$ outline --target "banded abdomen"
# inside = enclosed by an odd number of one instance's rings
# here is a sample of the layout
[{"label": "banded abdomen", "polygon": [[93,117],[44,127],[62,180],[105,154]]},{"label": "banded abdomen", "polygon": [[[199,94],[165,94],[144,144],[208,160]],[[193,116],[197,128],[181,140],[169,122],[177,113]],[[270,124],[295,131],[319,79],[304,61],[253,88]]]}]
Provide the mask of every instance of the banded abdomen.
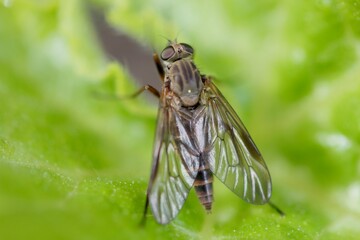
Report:
[{"label": "banded abdomen", "polygon": [[195,179],[194,184],[194,188],[199,199],[202,205],[203,205],[207,212],[210,212],[212,207],[213,197],[213,175],[211,171],[210,170],[209,164],[200,157],[200,161],[198,173]]}]

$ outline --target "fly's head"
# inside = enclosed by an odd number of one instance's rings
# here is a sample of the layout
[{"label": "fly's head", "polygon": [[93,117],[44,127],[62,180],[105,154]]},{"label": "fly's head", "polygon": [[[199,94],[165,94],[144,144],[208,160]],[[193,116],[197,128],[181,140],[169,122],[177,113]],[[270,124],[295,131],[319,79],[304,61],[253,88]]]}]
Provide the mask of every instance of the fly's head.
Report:
[{"label": "fly's head", "polygon": [[170,42],[168,46],[162,51],[160,56],[163,61],[168,63],[172,63],[180,59],[191,59],[193,58],[194,50],[189,44],[183,43]]}]

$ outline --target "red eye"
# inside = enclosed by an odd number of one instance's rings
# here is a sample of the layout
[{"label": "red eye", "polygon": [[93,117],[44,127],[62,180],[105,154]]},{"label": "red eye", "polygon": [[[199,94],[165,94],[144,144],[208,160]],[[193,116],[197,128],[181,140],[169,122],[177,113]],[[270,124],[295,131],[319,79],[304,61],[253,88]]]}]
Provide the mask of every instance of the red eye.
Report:
[{"label": "red eye", "polygon": [[167,60],[171,58],[175,53],[175,51],[173,47],[171,46],[166,47],[162,52],[161,55],[161,59],[163,60]]},{"label": "red eye", "polygon": [[180,44],[187,53],[194,54],[194,49],[188,44],[184,43],[180,43]]}]

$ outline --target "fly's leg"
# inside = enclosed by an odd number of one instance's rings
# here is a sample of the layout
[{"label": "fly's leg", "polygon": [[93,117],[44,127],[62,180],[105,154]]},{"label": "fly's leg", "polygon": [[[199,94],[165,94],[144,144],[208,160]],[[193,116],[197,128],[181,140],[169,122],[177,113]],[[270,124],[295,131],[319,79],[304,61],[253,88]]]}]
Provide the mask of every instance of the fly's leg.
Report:
[{"label": "fly's leg", "polygon": [[134,98],[136,97],[142,93],[147,90],[148,91],[154,95],[155,97],[160,98],[160,94],[159,91],[150,85],[145,85],[137,91],[128,97],[130,98]]},{"label": "fly's leg", "polygon": [[164,81],[165,74],[163,66],[161,63],[160,59],[157,53],[154,53],[153,55],[153,59],[155,63],[156,67],[161,79],[161,81]]},{"label": "fly's leg", "polygon": [[153,183],[155,179],[157,173],[158,163],[158,159],[156,160],[154,160],[151,173],[150,179],[148,185],[148,187],[146,193],[146,200],[143,215],[143,217],[140,223],[141,226],[144,226],[146,222],[146,215],[148,210],[149,204],[149,195],[152,189]]},{"label": "fly's leg", "polygon": [[146,90],[153,94],[155,97],[160,98],[160,94],[158,90],[150,85],[145,85],[132,94],[125,96],[120,96],[104,94],[96,92],[93,93],[93,96],[100,99],[105,100],[125,100],[135,98]]},{"label": "fly's leg", "polygon": [[[160,98],[160,94],[158,90],[150,85],[146,85],[144,86],[134,93],[131,95],[127,97],[130,98],[134,98],[136,97],[146,90],[148,91],[158,98]],[[164,71],[163,67],[159,58],[158,54],[154,53],[153,56],[154,61],[158,72],[162,81],[164,81],[165,72]]]},{"label": "fly's leg", "polygon": [[[160,98],[160,93],[157,89],[150,85],[145,85],[132,94],[127,96],[117,96],[100,94],[95,92],[93,95],[98,98],[109,100],[122,100],[131,99],[136,97],[142,93],[147,90],[148,91],[154,95],[155,97]],[[164,81],[165,73],[159,57],[157,53],[154,53],[153,56],[154,61],[161,80],[162,81]]]},{"label": "fly's leg", "polygon": [[148,210],[149,204],[149,195],[152,189],[154,181],[157,175],[159,162],[159,158],[156,159],[155,158],[152,164],[152,168],[150,178],[148,185],[148,186],[146,194],[146,200],[143,215],[143,217],[140,223],[140,226],[144,226],[146,222],[146,215]]},{"label": "fly's leg", "polygon": [[285,217],[285,213],[277,206],[270,201],[268,203],[270,207],[272,207],[279,215],[283,217],[284,215]]}]

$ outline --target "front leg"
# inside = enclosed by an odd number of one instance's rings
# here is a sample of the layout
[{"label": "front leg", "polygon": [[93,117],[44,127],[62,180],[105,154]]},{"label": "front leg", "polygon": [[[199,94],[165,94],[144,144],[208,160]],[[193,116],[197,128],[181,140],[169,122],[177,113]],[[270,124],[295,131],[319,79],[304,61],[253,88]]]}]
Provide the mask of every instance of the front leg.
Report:
[{"label": "front leg", "polygon": [[157,53],[154,53],[153,56],[154,61],[158,72],[160,76],[162,82],[164,82],[164,77],[165,75],[164,68]]}]

